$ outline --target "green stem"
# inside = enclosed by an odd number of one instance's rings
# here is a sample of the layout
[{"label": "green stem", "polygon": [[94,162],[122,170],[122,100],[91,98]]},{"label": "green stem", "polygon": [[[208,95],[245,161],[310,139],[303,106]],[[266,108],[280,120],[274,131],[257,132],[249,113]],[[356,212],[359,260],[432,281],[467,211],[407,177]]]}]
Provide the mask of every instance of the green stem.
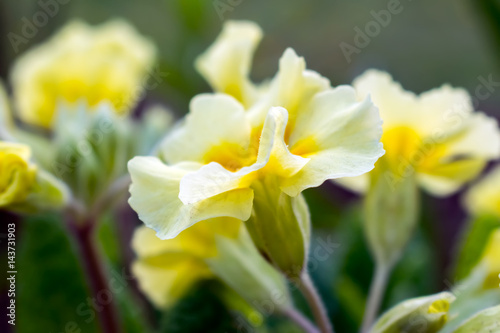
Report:
[{"label": "green stem", "polygon": [[309,319],[295,309],[293,308],[289,308],[283,311],[283,315],[287,316],[288,318],[300,327],[307,333],[320,333],[319,331]]},{"label": "green stem", "polygon": [[362,325],[360,333],[368,333],[374,323],[380,308],[387,285],[391,270],[391,267],[388,265],[380,264],[376,264],[375,272],[373,276],[366,307]]},{"label": "green stem", "polygon": [[308,272],[304,271],[298,284],[298,287],[308,303],[310,307],[316,322],[318,325],[321,333],[333,333],[334,331],[328,317],[327,312],[321,299],[312,281]]}]

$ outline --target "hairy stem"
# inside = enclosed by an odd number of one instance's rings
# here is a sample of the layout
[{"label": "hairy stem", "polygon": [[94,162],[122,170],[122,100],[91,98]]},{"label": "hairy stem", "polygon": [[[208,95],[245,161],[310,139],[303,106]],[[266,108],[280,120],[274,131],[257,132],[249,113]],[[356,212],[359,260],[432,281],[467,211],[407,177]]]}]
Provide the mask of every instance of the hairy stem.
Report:
[{"label": "hairy stem", "polygon": [[[90,286],[92,298],[97,299],[99,294],[109,289],[108,283],[101,257],[95,243],[94,234],[95,221],[87,220],[82,224],[77,224],[72,221],[70,227],[79,247],[80,252],[88,282]],[[122,332],[121,328],[119,324],[118,317],[113,301],[103,304],[99,304],[95,309],[100,322],[101,328],[103,333],[117,333]]]},{"label": "hairy stem", "polygon": [[302,314],[295,309],[293,308],[289,308],[285,310],[284,309],[283,314],[300,327],[307,333],[320,333],[317,327],[307,318]]},{"label": "hairy stem", "polygon": [[334,333],[333,329],[328,317],[327,312],[319,295],[311,279],[309,274],[306,269],[302,274],[299,282],[298,287],[308,303],[310,307],[316,322],[318,325],[321,333]]}]

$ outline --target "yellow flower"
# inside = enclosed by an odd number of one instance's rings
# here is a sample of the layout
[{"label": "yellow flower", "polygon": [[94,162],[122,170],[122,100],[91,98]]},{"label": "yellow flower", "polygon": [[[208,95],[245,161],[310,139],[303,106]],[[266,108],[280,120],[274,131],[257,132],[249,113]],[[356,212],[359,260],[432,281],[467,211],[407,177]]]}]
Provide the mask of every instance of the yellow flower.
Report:
[{"label": "yellow flower", "polygon": [[127,113],[135,104],[144,87],[143,79],[153,63],[155,56],[155,47],[150,41],[141,36],[125,21],[115,20],[94,28],[79,21],[71,22],[66,26],[49,41],[32,49],[18,59],[12,71],[12,79],[16,107],[21,119],[27,123],[48,128],[52,126],[57,106],[61,101],[73,104],[83,99],[91,108],[104,101],[110,102],[119,114]]},{"label": "yellow flower", "polygon": [[240,103],[225,94],[199,95],[193,99],[185,123],[170,134],[162,145],[162,157],[168,164],[155,157],[136,157],[128,163],[132,179],[130,204],[139,214],[142,221],[158,232],[158,236],[163,239],[175,237],[181,231],[201,220],[213,217],[228,216],[245,221],[249,219],[252,209],[256,184],[266,178],[275,179],[278,189],[294,198],[307,188],[318,186],[328,179],[352,175],[359,175],[372,169],[375,162],[383,152],[379,140],[381,132],[377,111],[368,100],[358,102],[352,88],[345,86],[329,90],[315,96],[307,108],[302,109],[295,127],[286,140],[288,111],[278,107],[270,109],[261,132],[254,136],[248,114]]},{"label": "yellow flower", "polygon": [[470,188],[465,197],[465,205],[470,213],[475,215],[486,214],[500,218],[500,166],[497,167],[472,187]]},{"label": "yellow flower", "polygon": [[23,202],[29,195],[34,185],[36,176],[36,167],[29,162],[31,152],[29,147],[24,145],[0,141],[0,208],[5,207]]},{"label": "yellow flower", "polygon": [[66,185],[47,172],[38,168],[38,166],[30,162],[32,152],[30,147],[26,145],[17,143],[0,141],[0,209],[6,209],[20,213],[31,213],[46,210],[51,210],[63,208],[68,201],[69,193]]},{"label": "yellow flower", "polygon": [[[213,46],[198,61],[198,67],[217,91],[233,94],[206,94],[195,97],[191,102],[190,111],[184,123],[171,133],[161,145],[160,159],[155,157],[136,157],[128,163],[132,179],[130,204],[147,226],[156,230],[159,238],[166,239],[173,238],[183,230],[204,219],[225,216],[245,221],[255,243],[282,271],[301,269],[307,254],[308,217],[307,206],[299,195],[305,189],[318,186],[328,179],[360,175],[371,170],[375,162],[384,152],[380,143],[381,122],[376,109],[368,98],[359,101],[352,86],[341,86],[333,89],[325,78],[305,68],[305,61],[288,48],[280,61],[279,71],[270,83],[259,87],[256,99],[248,98],[251,84],[247,76],[250,56],[259,38],[258,28],[250,23],[230,22]],[[220,50],[225,50],[235,56],[221,62]],[[234,36],[241,36],[242,42]]]},{"label": "yellow flower", "polygon": [[146,227],[141,227],[137,229],[133,237],[132,246],[138,257],[132,267],[133,273],[138,279],[140,288],[157,307],[167,307],[173,304],[187,292],[196,283],[201,280],[215,277],[205,260],[217,256],[216,235],[232,238],[236,238],[241,224],[239,221],[228,221],[222,218],[201,222],[184,232],[173,240],[161,240],[156,236],[154,231]]},{"label": "yellow flower", "polygon": [[[392,172],[393,181],[409,176],[415,176],[422,188],[435,195],[447,195],[456,191],[465,183],[473,179],[481,172],[488,160],[500,157],[500,135],[496,121],[482,113],[474,111],[470,95],[464,90],[445,85],[419,95],[406,91],[386,73],[370,69],[353,82],[359,98],[371,97],[375,105],[379,108],[384,130],[382,140],[386,153],[380,163],[384,162]],[[362,192],[368,188],[368,175],[360,177],[340,180],[342,184],[354,190]]]}]

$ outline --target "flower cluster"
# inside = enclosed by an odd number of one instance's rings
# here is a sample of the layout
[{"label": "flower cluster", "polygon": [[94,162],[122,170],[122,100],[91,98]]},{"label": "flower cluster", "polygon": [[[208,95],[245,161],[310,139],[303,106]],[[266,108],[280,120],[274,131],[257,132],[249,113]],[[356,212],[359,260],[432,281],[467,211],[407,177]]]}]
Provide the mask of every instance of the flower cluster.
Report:
[{"label": "flower cluster", "polygon": [[[205,219],[224,216],[246,221],[250,219],[249,230],[257,246],[282,270],[294,269],[294,264],[300,272],[306,256],[308,237],[304,238],[309,223],[297,200],[303,190],[321,185],[325,180],[360,175],[371,170],[375,162],[384,152],[380,143],[381,123],[377,110],[368,98],[358,99],[354,89],[348,86],[331,88],[327,80],[315,72],[305,69],[305,62],[291,49],[286,50],[280,61],[279,71],[267,86],[254,86],[247,78],[251,54],[261,32],[254,24],[230,22],[225,28],[218,40],[197,62],[200,70],[220,93],[199,95],[192,100],[189,113],[184,122],[165,139],[161,146],[160,157],[136,157],[129,164],[132,181],[130,204],[137,212],[146,225],[156,230],[159,238],[166,239],[173,238],[190,226]],[[226,62],[218,53],[230,53],[231,62]]]}]

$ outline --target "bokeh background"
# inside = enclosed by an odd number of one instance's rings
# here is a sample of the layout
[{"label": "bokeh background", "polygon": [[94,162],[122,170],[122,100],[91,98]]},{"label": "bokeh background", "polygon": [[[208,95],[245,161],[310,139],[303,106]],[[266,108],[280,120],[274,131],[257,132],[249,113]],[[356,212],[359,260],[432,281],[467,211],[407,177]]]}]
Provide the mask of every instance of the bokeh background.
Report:
[{"label": "bokeh background", "polygon": [[[116,17],[128,19],[142,34],[150,37],[159,49],[159,67],[169,75],[139,106],[138,111],[149,103],[163,103],[180,118],[187,112],[189,100],[196,94],[211,91],[193,66],[194,59],[211,44],[220,31],[225,20],[236,19],[254,20],[264,29],[265,36],[254,58],[252,78],[258,82],[275,74],[281,54],[288,47],[293,47],[298,54],[305,57],[308,67],[329,78],[334,85],[349,83],[366,69],[373,67],[388,71],[408,89],[419,93],[446,83],[466,88],[474,97],[478,86],[491,79],[490,96],[479,101],[478,109],[500,118],[500,0],[401,0],[401,13],[392,16],[389,23],[348,61],[341,50],[341,42],[353,45],[357,27],[364,30],[367,23],[374,20],[371,12],[386,9],[391,0],[315,0],[161,0],[126,1],[122,0],[66,0],[44,26],[16,51],[9,40],[8,33],[21,34],[25,18],[31,20],[34,14],[44,9],[38,1],[20,0],[0,0],[0,77],[8,83],[10,69],[17,56],[50,36],[70,19],[79,18],[95,25]],[[0,243],[2,268],[6,260],[5,238],[7,221],[16,220],[18,224],[17,239],[18,283],[16,332],[65,332],[65,323],[76,320],[83,332],[97,332],[95,321],[85,322],[75,309],[89,296],[75,251],[61,222],[51,216],[24,221],[1,212]],[[362,317],[365,299],[371,277],[373,265],[363,240],[359,198],[328,182],[320,188],[306,191],[314,225],[313,248],[326,241],[335,242],[335,250],[311,269],[338,332],[354,332]],[[424,195],[419,229],[392,278],[384,303],[386,308],[405,298],[434,293],[449,288],[454,282],[454,258],[467,217],[460,207],[460,194],[441,200]],[[218,298],[203,284],[167,314],[154,310],[136,289],[134,281],[128,280],[123,292],[117,295],[123,319],[129,332],[231,332],[234,319]],[[133,255],[128,244],[132,230],[139,223],[125,202],[103,221],[100,233],[102,252],[108,259],[110,272],[126,271]],[[277,318],[267,318],[266,324],[270,331],[291,332],[295,329]],[[5,278],[1,278],[0,307],[6,309]],[[0,331],[10,333],[11,329],[2,318]]]}]

